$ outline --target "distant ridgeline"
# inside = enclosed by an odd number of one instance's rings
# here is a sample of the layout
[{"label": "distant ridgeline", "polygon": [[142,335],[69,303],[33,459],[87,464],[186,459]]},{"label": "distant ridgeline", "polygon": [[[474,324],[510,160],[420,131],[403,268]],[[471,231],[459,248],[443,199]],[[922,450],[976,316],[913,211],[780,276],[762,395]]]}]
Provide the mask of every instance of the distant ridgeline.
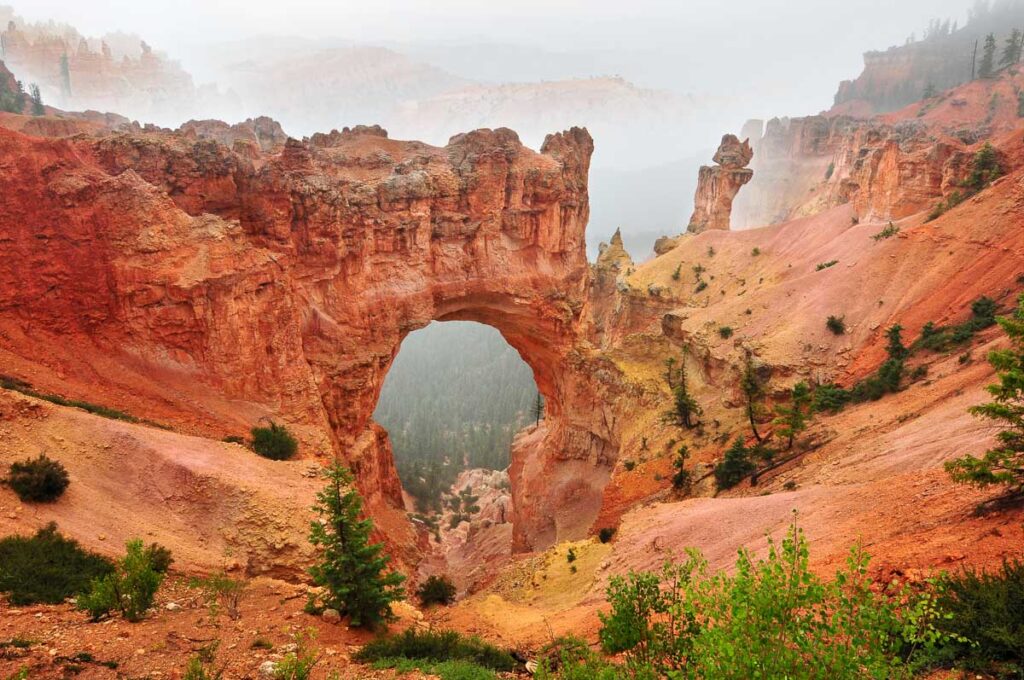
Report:
[{"label": "distant ridgeline", "polygon": [[451,484],[458,471],[467,467],[503,469],[509,464],[509,451],[513,435],[531,420],[537,393],[531,370],[494,328],[471,322],[446,322],[433,324],[407,337],[386,378],[374,417],[390,434],[399,474],[407,491],[417,497],[436,497]]},{"label": "distant ridgeline", "polygon": [[856,80],[842,82],[835,97],[835,105],[839,112],[857,115],[868,115],[896,110],[938,92],[952,88],[971,79],[985,75],[981,70],[986,37],[993,33],[997,47],[994,59],[994,69],[1000,68],[1008,43],[1017,35],[1018,46],[1016,52],[1019,58],[1019,34],[1014,34],[1014,29],[1024,29],[1024,0],[1001,0],[991,3],[979,0],[969,12],[967,24],[961,27],[949,20],[932,20],[921,39],[911,36],[905,45],[864,53],[865,68]]}]

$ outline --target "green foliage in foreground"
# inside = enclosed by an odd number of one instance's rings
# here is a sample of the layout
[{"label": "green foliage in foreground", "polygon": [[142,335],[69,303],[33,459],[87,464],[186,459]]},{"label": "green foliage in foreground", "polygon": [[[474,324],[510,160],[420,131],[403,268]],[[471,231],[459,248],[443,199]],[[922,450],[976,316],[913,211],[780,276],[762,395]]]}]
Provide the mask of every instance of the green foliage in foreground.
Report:
[{"label": "green foliage in foreground", "polygon": [[945,577],[939,603],[950,615],[940,621],[939,628],[951,636],[952,640],[940,653],[940,660],[947,661],[962,660],[962,665],[971,670],[987,672],[1000,677],[1024,677],[1024,562],[1017,560],[1006,560],[999,571],[987,573],[969,569]]},{"label": "green foliage in foreground", "polygon": [[496,680],[498,676],[493,671],[468,661],[451,661],[437,662],[400,658],[382,659],[373,663],[373,667],[377,669],[395,669],[400,676],[417,671],[437,677],[443,680]]},{"label": "green foliage in foreground", "polygon": [[126,620],[133,622],[141,621],[154,601],[155,595],[166,574],[157,570],[156,553],[150,548],[146,548],[141,540],[137,539],[126,542],[126,555],[116,566],[114,571],[91,581],[89,592],[79,597],[77,605],[80,609],[88,612],[94,622],[114,610],[119,611]]},{"label": "green foliage in foreground", "polygon": [[902,678],[909,677],[955,635],[936,627],[948,618],[936,604],[936,582],[922,592],[892,585],[879,588],[867,575],[869,557],[857,547],[851,550],[846,566],[827,583],[809,571],[807,540],[794,524],[780,544],[770,541],[767,558],[757,559],[742,549],[733,573],[712,572],[699,552],[690,549],[682,562],[668,561],[660,572],[641,572],[612,578],[607,590],[610,612],[601,616],[600,640],[605,653],[623,655],[624,663],[615,666],[579,648],[561,656],[557,672],[542,671],[541,678],[630,678],[682,680],[692,678],[736,679],[761,678],[818,679]]},{"label": "green foliage in foreground", "polygon": [[518,665],[514,658],[506,652],[475,637],[465,637],[454,631],[418,631],[409,629],[400,634],[380,637],[365,645],[355,656],[356,660],[363,662],[373,662],[402,659],[418,662],[442,663],[448,661],[468,662],[477,666],[497,671],[513,671]]},{"label": "green foliage in foreground", "polygon": [[82,549],[76,541],[64,537],[58,533],[56,525],[51,523],[31,537],[11,536],[0,540],[0,592],[8,593],[10,604],[18,606],[40,603],[57,604],[86,590],[93,579],[105,576],[113,570],[113,565],[105,558]]}]

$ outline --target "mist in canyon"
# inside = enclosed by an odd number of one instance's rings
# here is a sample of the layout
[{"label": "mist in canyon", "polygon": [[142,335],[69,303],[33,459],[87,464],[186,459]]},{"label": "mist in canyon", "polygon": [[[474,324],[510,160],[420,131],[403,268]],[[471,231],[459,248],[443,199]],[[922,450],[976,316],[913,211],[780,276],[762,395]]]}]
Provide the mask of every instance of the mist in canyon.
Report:
[{"label": "mist in canyon", "polygon": [[38,0],[14,6],[3,19],[26,23],[55,22],[71,25],[99,52],[101,36],[115,54],[138,52],[138,38],[179,68],[174,77],[189,81],[147,100],[96,101],[41,74],[25,74],[40,81],[46,100],[65,109],[115,110],[137,120],[175,128],[189,118],[216,118],[230,122],[265,114],[279,120],[288,134],[299,137],[360,124],[380,124],[394,137],[443,145],[451,135],[482,127],[511,127],[531,147],[538,148],[546,134],[575,125],[587,126],[597,141],[591,172],[592,215],[587,237],[591,253],[619,227],[634,258],[646,259],[657,236],[681,232],[690,213],[699,165],[707,163],[722,133],[739,131],[745,119],[809,114],[828,108],[835,83],[859,72],[864,48],[884,49],[921,32],[932,17],[962,19],[967,9],[961,0],[915,0],[899,3],[804,0],[785,2],[699,0],[683,3],[644,0],[634,3],[530,0],[507,7],[456,0],[425,3],[401,0],[371,4],[298,0],[282,13],[280,3],[229,0],[138,3],[118,0],[100,5],[59,0]]}]

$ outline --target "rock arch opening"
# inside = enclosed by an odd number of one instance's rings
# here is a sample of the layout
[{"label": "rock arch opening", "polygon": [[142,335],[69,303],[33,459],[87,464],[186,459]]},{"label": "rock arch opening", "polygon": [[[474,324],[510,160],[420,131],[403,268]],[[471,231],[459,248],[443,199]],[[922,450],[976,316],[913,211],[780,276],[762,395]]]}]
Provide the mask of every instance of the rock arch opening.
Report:
[{"label": "rock arch opening", "polygon": [[[389,432],[395,464],[405,492],[408,510],[433,515],[443,514],[454,523],[462,518],[451,507],[450,491],[466,487],[468,479],[506,480],[513,437],[527,425],[536,426],[539,394],[532,370],[494,327],[471,321],[434,322],[406,336],[385,378],[373,418]],[[498,522],[511,522],[511,514],[499,510]]]}]

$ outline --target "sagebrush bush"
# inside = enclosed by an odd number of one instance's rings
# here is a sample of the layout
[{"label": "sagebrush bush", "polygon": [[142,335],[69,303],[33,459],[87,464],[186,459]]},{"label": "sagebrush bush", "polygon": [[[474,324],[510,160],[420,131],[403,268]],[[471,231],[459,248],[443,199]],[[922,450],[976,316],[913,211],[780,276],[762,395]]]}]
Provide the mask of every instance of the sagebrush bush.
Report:
[{"label": "sagebrush bush", "polygon": [[616,531],[614,527],[603,527],[598,531],[598,535],[599,541],[603,544],[609,543],[614,536]]},{"label": "sagebrush bush", "polygon": [[256,427],[251,430],[252,440],[252,449],[261,456],[273,460],[287,460],[295,456],[298,449],[298,442],[285,426],[271,422],[270,427]]},{"label": "sagebrush bush", "polygon": [[835,335],[844,335],[846,328],[844,317],[837,317],[833,315],[829,315],[826,321],[826,326],[830,332],[831,332]]},{"label": "sagebrush bush", "polygon": [[386,659],[399,659],[422,660],[439,662],[448,661],[467,661],[483,667],[498,671],[511,671],[517,668],[517,662],[509,653],[479,639],[471,636],[463,636],[452,630],[426,630],[420,631],[408,629],[401,634],[379,637],[366,645],[354,656],[358,661],[371,662]]},{"label": "sagebrush bush", "polygon": [[56,524],[51,523],[31,537],[19,536],[10,536],[0,541],[0,592],[8,592],[10,604],[19,606],[39,603],[56,604],[87,590],[92,580],[103,577],[113,571],[113,564],[105,558],[82,549],[76,541],[64,537],[58,533]]},{"label": "sagebrush bush", "polygon": [[447,605],[451,604],[454,600],[456,595],[456,587],[449,577],[445,576],[431,575],[421,585],[417,591],[417,594],[423,606],[429,606],[434,604]]},{"label": "sagebrush bush", "polygon": [[52,502],[61,496],[70,483],[68,473],[62,464],[41,454],[36,458],[12,463],[5,482],[18,496],[23,502]]},{"label": "sagebrush bush", "polygon": [[89,613],[93,621],[97,620],[117,609],[127,621],[136,622],[141,620],[154,601],[155,595],[164,578],[164,574],[155,569],[153,552],[146,548],[141,540],[136,539],[126,542],[126,554],[111,573],[92,580],[89,591],[78,598],[78,608]]}]

